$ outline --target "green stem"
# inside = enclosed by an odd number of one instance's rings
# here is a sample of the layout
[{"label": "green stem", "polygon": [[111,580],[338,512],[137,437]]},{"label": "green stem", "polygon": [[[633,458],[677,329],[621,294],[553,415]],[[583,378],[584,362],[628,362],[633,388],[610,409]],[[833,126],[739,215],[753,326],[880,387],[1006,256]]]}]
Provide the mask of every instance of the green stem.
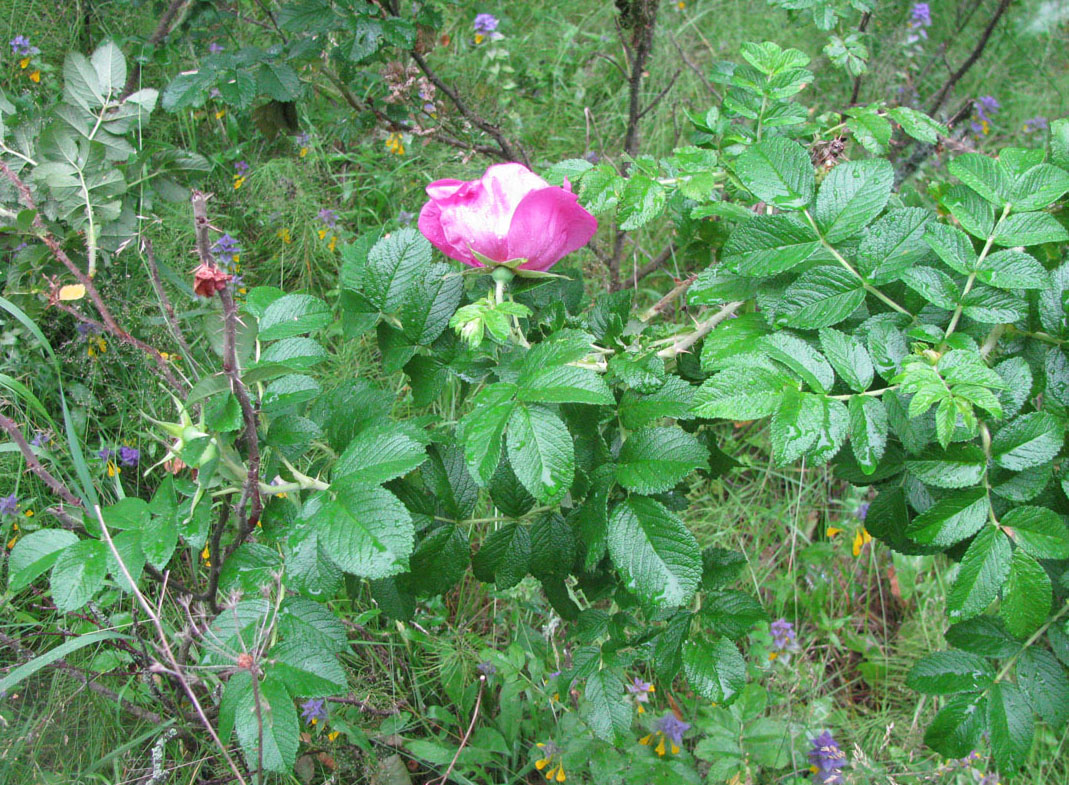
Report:
[{"label": "green stem", "polygon": [[894,311],[905,315],[913,319],[913,314],[892,300],[864,279],[864,277],[824,238],[810,212],[805,209],[804,214],[819,238],[824,248],[830,252],[839,263],[859,280],[865,290],[883,302]]},{"label": "green stem", "polygon": [[988,237],[976,263],[974,270],[968,276],[961,296],[962,300],[955,309],[944,336],[944,342],[955,331],[963,312],[965,298],[971,290],[975,282],[978,271],[991,249],[994,239],[1001,225],[1012,209],[1012,204],[1006,203],[1001,216]]},{"label": "green stem", "polygon": [[887,392],[893,391],[898,389],[899,385],[892,385],[892,386],[856,393],[828,396],[830,398],[836,400],[848,400],[856,396],[868,396],[877,397],[882,395]]},{"label": "green stem", "polygon": [[1058,612],[1054,615],[1028,638],[1021,647],[1007,662],[995,677],[994,684],[1003,680],[1022,654],[1029,648],[1052,626],[1056,623],[1069,612],[1069,600],[1067,600]]}]

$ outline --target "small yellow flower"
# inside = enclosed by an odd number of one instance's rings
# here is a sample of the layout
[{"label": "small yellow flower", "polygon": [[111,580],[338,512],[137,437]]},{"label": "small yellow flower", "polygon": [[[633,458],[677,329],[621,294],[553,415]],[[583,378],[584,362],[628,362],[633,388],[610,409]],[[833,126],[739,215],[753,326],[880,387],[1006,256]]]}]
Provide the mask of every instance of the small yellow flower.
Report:
[{"label": "small yellow flower", "polygon": [[318,235],[320,239],[325,239],[327,233],[327,229],[319,229],[318,231]]},{"label": "small yellow flower", "polygon": [[240,263],[239,265],[240,258],[240,254],[235,254],[231,257],[234,264],[234,273],[240,273]]},{"label": "small yellow flower", "polygon": [[841,528],[833,527],[829,527],[826,531],[826,536],[830,539],[832,539],[843,531]]},{"label": "small yellow flower", "polygon": [[201,553],[201,558],[204,560],[206,568],[211,566],[210,557],[210,550],[208,545],[206,545]]},{"label": "small yellow flower", "polygon": [[25,70],[29,65],[31,61],[31,57],[25,57],[19,61],[19,65],[21,69]]},{"label": "small yellow flower", "polygon": [[121,473],[121,468],[112,461],[107,461],[106,468],[108,477],[114,477]]},{"label": "small yellow flower", "polygon": [[299,152],[299,157],[305,157],[308,153],[310,148],[306,147],[302,147]]},{"label": "small yellow flower", "polygon": [[41,74],[40,70],[35,70],[29,74],[29,79],[35,83],[39,83],[41,79]]},{"label": "small yellow flower", "polygon": [[27,509],[24,513],[25,517],[30,518],[34,517],[35,513],[33,509]]},{"label": "small yellow flower", "polygon": [[777,659],[779,655],[778,652],[774,651],[769,653],[768,657],[769,661],[773,661]]},{"label": "small yellow flower", "polygon": [[854,557],[858,557],[863,547],[870,542],[871,542],[872,538],[865,528],[861,528],[856,534],[853,543],[852,551]]},{"label": "small yellow flower", "polygon": [[476,45],[480,44],[485,40],[485,36],[481,34],[477,33],[474,37],[474,41]]},{"label": "small yellow flower", "polygon": [[317,718],[313,717],[310,722],[311,725],[314,726],[317,724]]},{"label": "small yellow flower", "polygon": [[403,136],[399,133],[395,132],[388,135],[385,145],[388,150],[399,156],[405,155],[405,150],[403,140]]},{"label": "small yellow flower", "polygon": [[233,186],[235,190],[236,190],[241,188],[245,181],[245,177],[238,175],[234,175]]},{"label": "small yellow flower", "polygon": [[18,535],[14,535],[7,543],[6,546],[7,550],[11,550],[16,543],[18,539]]},{"label": "small yellow flower", "polygon": [[98,337],[90,340],[87,350],[87,353],[90,358],[106,353],[107,349],[107,343],[102,337]]},{"label": "small yellow flower", "polygon": [[340,731],[333,731],[327,734],[328,741],[334,742],[340,734]]},{"label": "small yellow flower", "polygon": [[226,111],[225,107],[224,109],[220,109],[215,112],[215,115],[216,119],[221,119],[225,116],[226,112]]},{"label": "small yellow flower", "polygon": [[984,135],[988,135],[990,132],[990,127],[989,122],[985,120],[981,122],[982,132]]},{"label": "small yellow flower", "polygon": [[290,231],[286,228],[281,228],[276,232],[276,236],[280,239],[286,244],[292,244],[292,237]]},{"label": "small yellow flower", "polygon": [[337,236],[332,236],[328,244],[328,248],[330,252],[334,252],[337,244]]},{"label": "small yellow flower", "polygon": [[684,10],[686,7],[686,3],[681,0],[676,4],[679,11],[680,10]]}]

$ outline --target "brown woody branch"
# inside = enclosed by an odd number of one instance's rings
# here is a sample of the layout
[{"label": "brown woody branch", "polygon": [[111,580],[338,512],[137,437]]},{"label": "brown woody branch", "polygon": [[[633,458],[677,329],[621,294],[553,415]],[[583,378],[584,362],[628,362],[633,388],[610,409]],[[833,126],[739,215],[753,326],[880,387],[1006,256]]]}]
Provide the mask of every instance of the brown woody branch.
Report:
[{"label": "brown woody branch", "polygon": [[146,236],[142,244],[153,287],[161,303],[165,317],[173,335],[191,368],[191,372],[196,373],[192,368],[192,352],[178,321],[172,304],[163,286],[158,266],[156,262],[153,245]]},{"label": "brown woody branch", "polygon": [[[146,42],[149,49],[154,48],[169,35],[178,14],[189,0],[172,0],[160,19],[154,31]],[[120,102],[124,100],[136,91],[140,79],[141,71],[140,63],[136,62],[130,70],[120,98]]]},{"label": "brown woody branch", "polygon": [[52,475],[40,462],[18,427],[10,418],[0,414],[0,427],[17,446],[31,472],[47,485],[54,494],[73,506],[82,507],[82,501],[67,488],[65,484]]},{"label": "brown woody branch", "polygon": [[[256,413],[252,405],[247,388],[242,380],[236,350],[236,336],[239,318],[236,304],[228,288],[224,288],[218,292],[223,307],[224,321],[223,369],[242,412],[248,467],[240,498],[236,508],[238,527],[237,539],[231,550],[241,544],[259,520],[263,508],[259,487],[261,457],[259,449]],[[209,231],[211,226],[207,216],[207,202],[209,195],[195,190],[192,195],[192,205],[196,237],[196,250],[202,264],[215,267],[216,263],[210,249]],[[217,562],[213,562],[213,569],[221,560],[216,553]],[[247,513],[245,506],[250,502]]]},{"label": "brown woody branch", "polygon": [[970,54],[958,69],[953,72],[933,98],[926,113],[932,116],[942,107],[950,93],[961,78],[967,73],[980,57],[988,42],[993,31],[1013,0],[1000,0],[999,6],[985,28],[980,38]]},{"label": "brown woody branch", "polygon": [[[156,364],[161,375],[174,390],[183,396],[186,388],[174,373],[168,362],[158,350],[134,337],[118,324],[104,302],[91,277],[79,268],[67,255],[56,238],[47,229],[38,212],[33,218],[33,227],[38,230],[38,236],[50,250],[54,258],[66,267],[71,274],[85,287],[86,293],[96,308],[102,320],[102,327],[116,339],[136,347],[149,356]],[[36,212],[37,207],[28,186],[4,162],[0,160],[0,171],[14,185],[24,206]]]}]

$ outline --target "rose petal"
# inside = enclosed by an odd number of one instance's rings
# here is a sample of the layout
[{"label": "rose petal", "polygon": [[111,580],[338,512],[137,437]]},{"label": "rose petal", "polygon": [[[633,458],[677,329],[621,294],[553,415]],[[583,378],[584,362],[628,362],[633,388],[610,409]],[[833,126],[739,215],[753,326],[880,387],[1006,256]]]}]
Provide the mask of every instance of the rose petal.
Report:
[{"label": "rose petal", "polygon": [[442,216],[441,209],[435,201],[429,201],[422,207],[417,224],[419,231],[437,248],[448,257],[474,267],[484,266],[473,255],[466,243],[456,245],[448,239],[442,225]]},{"label": "rose petal", "polygon": [[521,265],[521,269],[545,271],[566,255],[585,245],[593,236],[597,229],[597,220],[589,212],[579,205],[577,196],[559,187],[547,187],[529,194],[522,200],[515,213],[508,234],[508,254],[510,258],[524,258],[528,261]]}]

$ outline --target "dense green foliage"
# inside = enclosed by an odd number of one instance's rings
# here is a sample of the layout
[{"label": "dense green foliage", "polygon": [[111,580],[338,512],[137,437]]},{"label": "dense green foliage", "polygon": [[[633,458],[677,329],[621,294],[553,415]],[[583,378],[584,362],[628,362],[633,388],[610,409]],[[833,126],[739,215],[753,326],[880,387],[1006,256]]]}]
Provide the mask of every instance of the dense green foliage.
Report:
[{"label": "dense green foliage", "polygon": [[[311,780],[339,764],[327,750],[362,761],[352,781],[412,782],[398,751],[429,781],[504,781],[693,782],[867,782],[900,774],[907,752],[829,766],[809,741],[833,724],[819,699],[801,721],[778,710],[790,696],[774,666],[809,668],[803,647],[773,617],[806,618],[863,661],[851,678],[895,689],[887,658],[871,656],[876,644],[828,619],[831,549],[807,551],[806,587],[770,597],[753,572],[760,537],[741,526],[712,542],[692,517],[704,492],[725,499],[739,481],[763,487],[779,471],[817,472],[857,510],[854,558],[875,538],[892,576],[944,569],[945,645],[929,640],[899,667],[914,725],[929,695],[924,745],[945,759],[965,759],[982,748],[1005,780],[1028,768],[1039,744],[1057,772],[1069,715],[1069,469],[1063,455],[1069,406],[1069,209],[1069,120],[1053,120],[1041,143],[965,152],[960,134],[902,99],[838,106],[808,94],[818,75],[808,53],[772,43],[742,43],[737,62],[717,61],[698,71],[710,92],[681,113],[678,139],[656,154],[631,149],[617,160],[536,153],[501,128],[534,77],[487,28],[473,45],[505,97],[493,122],[428,68],[418,68],[453,9],[439,5],[304,0],[276,4],[260,38],[210,54],[158,87],[145,87],[115,41],[66,55],[44,92],[0,92],[0,195],[8,261],[0,307],[20,343],[0,375],[7,454],[14,500],[36,484],[37,510],[11,530],[3,606],[13,617],[2,642],[17,654],[0,682],[4,695],[53,668],[131,676],[113,704],[156,727],[135,741],[155,757],[195,748],[212,776]],[[422,140],[506,159],[527,157],[551,185],[566,184],[615,237],[670,238],[681,275],[660,288],[628,287],[610,239],[538,276],[458,268],[373,192],[346,222],[324,205],[315,224],[292,160],[340,162],[342,152],[302,133],[301,100],[322,91],[322,122],[352,112],[363,130],[386,129],[389,168]],[[852,81],[866,72],[868,3],[771,3],[813,14],[829,69]],[[80,371],[107,352],[128,369],[119,417],[97,410]],[[613,3],[631,63],[652,36],[658,3]],[[182,125],[216,121],[224,139],[245,144],[254,133],[280,160],[250,167],[239,152],[206,147]],[[954,151],[925,191],[902,183],[938,146]],[[183,33],[203,43],[213,21],[208,4],[181,4]],[[70,639],[50,650],[28,642],[31,629],[58,629]],[[389,690],[374,682],[421,668],[435,674]],[[839,513],[806,539],[831,541],[847,516]],[[144,53],[144,71],[176,54],[171,44]],[[194,257],[158,259],[145,239]],[[226,203],[252,191],[251,220]],[[121,271],[138,254],[137,286],[124,285]],[[419,180],[459,176],[456,162]],[[34,53],[15,74],[42,72]],[[790,546],[802,529],[799,499]],[[927,774],[956,776],[929,760]]]}]

